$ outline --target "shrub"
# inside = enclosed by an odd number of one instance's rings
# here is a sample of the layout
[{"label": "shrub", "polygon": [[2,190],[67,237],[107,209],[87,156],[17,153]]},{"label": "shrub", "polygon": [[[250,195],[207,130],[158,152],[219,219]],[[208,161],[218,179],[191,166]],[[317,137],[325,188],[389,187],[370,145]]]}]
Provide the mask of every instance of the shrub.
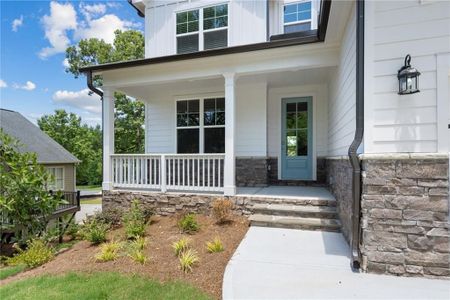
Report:
[{"label": "shrub", "polygon": [[198,231],[200,227],[196,219],[196,215],[192,213],[187,213],[189,214],[183,214],[180,218],[178,222],[178,226],[182,231],[182,232],[191,234]]},{"label": "shrub", "polygon": [[213,202],[212,207],[212,212],[213,216],[216,221],[217,224],[222,224],[228,222],[230,222],[232,217],[232,211],[234,207],[234,205],[231,200],[225,199],[218,199]]},{"label": "shrub", "polygon": [[197,253],[194,250],[190,249],[186,249],[188,250],[182,252],[179,258],[181,270],[185,272],[185,273],[190,272],[191,272],[193,267],[199,260]]},{"label": "shrub", "polygon": [[136,250],[133,250],[129,253],[129,257],[134,261],[139,263],[143,265],[147,262],[147,258],[144,253],[143,250],[139,250],[135,249]]},{"label": "shrub", "polygon": [[112,242],[102,244],[100,247],[100,252],[95,256],[95,260],[103,262],[112,261],[118,258],[119,257],[119,253],[122,247],[121,243],[120,242],[110,241]]},{"label": "shrub", "polygon": [[141,237],[131,242],[130,245],[129,252],[128,256],[133,260],[141,264],[145,264],[147,262],[147,258],[144,253],[144,250],[147,244],[147,240],[146,239]]},{"label": "shrub", "polygon": [[186,251],[190,246],[190,240],[186,238],[181,238],[180,240],[173,242],[172,247],[176,256],[180,256],[182,252]]},{"label": "shrub", "polygon": [[78,239],[79,235],[80,226],[76,223],[72,221],[67,228],[66,233],[72,240]]},{"label": "shrub", "polygon": [[223,245],[221,241],[217,236],[214,240],[206,243],[206,247],[209,253],[213,253],[222,252],[224,249]]},{"label": "shrub", "polygon": [[12,266],[25,265],[30,268],[33,268],[41,265],[51,260],[54,256],[54,252],[52,248],[44,241],[40,239],[33,239],[28,241],[26,250],[18,249],[19,253],[12,257],[7,259],[6,263]]},{"label": "shrub", "polygon": [[123,214],[123,210],[119,208],[109,208],[97,213],[91,218],[95,218],[98,221],[103,223],[108,224],[113,227],[117,227],[121,225],[122,218]]},{"label": "shrub", "polygon": [[132,203],[129,211],[125,213],[122,220],[125,228],[126,237],[129,239],[134,239],[145,236],[146,218],[144,212],[140,207],[138,201],[134,200]]},{"label": "shrub", "polygon": [[81,232],[81,236],[86,240],[92,243],[93,244],[98,244],[106,241],[106,235],[108,228],[109,230],[109,225],[100,221],[99,221],[95,218],[91,218],[86,221],[82,227]]}]

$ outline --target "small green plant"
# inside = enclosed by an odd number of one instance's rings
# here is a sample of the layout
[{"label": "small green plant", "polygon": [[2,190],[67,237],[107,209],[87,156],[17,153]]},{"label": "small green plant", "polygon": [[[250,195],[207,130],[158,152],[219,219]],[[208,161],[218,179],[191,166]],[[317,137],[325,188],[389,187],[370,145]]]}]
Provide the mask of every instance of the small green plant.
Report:
[{"label": "small green plant", "polygon": [[89,218],[83,225],[81,231],[81,236],[86,240],[92,243],[93,244],[99,244],[106,241],[106,234],[109,228],[109,225],[100,221],[95,218]]},{"label": "small green plant", "polygon": [[174,252],[176,256],[180,256],[182,252],[186,251],[190,246],[190,240],[186,238],[181,238],[180,240],[173,242],[172,247]]},{"label": "small green plant", "polygon": [[111,242],[105,243],[100,246],[100,252],[94,258],[98,261],[104,262],[116,260],[119,256],[122,245],[120,242],[112,241]]},{"label": "small green plant", "polygon": [[131,246],[133,249],[140,250],[144,250],[147,244],[147,239],[143,237],[141,237],[131,242]]},{"label": "small green plant", "polygon": [[133,250],[129,253],[129,257],[134,261],[139,263],[143,265],[147,262],[147,258],[142,250],[139,250],[135,249],[137,250]]},{"label": "small green plant", "polygon": [[197,232],[200,228],[200,226],[197,221],[196,216],[196,215],[192,213],[188,213],[181,216],[178,222],[178,226],[181,230],[182,232],[190,234]]},{"label": "small green plant", "polygon": [[199,259],[197,254],[195,250],[190,249],[184,250],[186,251],[181,252],[179,259],[180,265],[181,270],[187,273],[192,271],[194,265],[199,262]]},{"label": "small green plant", "polygon": [[6,260],[6,263],[11,266],[25,265],[30,268],[33,268],[41,265],[51,260],[54,256],[54,250],[44,241],[40,239],[33,239],[28,241],[26,250],[23,250],[17,247],[18,254]]},{"label": "small green plant", "polygon": [[216,199],[212,204],[212,214],[217,224],[221,224],[229,222],[232,220],[232,211],[234,207],[234,206],[233,202],[228,199]]},{"label": "small green plant", "polygon": [[136,239],[145,235],[146,219],[144,212],[140,207],[139,201],[135,200],[131,204],[130,210],[125,213],[122,220],[125,228],[126,237],[129,239]]},{"label": "small green plant", "polygon": [[215,253],[224,251],[224,249],[223,245],[221,241],[217,236],[214,240],[206,243],[206,247],[208,252],[211,253]]},{"label": "small green plant", "polygon": [[76,223],[72,221],[67,228],[66,233],[72,240],[75,240],[80,237],[79,236],[80,226]]}]

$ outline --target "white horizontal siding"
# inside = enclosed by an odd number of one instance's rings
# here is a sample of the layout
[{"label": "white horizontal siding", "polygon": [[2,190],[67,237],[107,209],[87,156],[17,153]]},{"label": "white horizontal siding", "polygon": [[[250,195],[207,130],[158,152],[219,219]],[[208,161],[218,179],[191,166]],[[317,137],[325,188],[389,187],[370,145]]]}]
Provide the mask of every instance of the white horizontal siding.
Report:
[{"label": "white horizontal siding", "polygon": [[328,156],[346,155],[349,147],[354,137],[355,127],[355,91],[356,87],[355,82],[356,75],[355,72],[356,60],[355,56],[356,52],[356,27],[355,8],[353,7],[351,15],[349,19],[341,45],[339,61],[339,65],[335,72],[331,75],[329,90],[328,115]]},{"label": "white horizontal siding", "polygon": [[[366,4],[367,17],[366,30],[366,65],[369,71],[366,75],[366,84],[369,92],[366,96],[366,127],[365,152],[437,152],[437,128],[446,124],[437,124],[437,88],[436,57],[437,53],[446,53],[450,51],[450,1],[422,1],[410,0],[408,1],[374,1]],[[420,93],[401,96],[397,94],[398,90],[397,70],[403,65],[405,55],[409,53],[412,57],[411,64],[422,73],[419,80]]]}]

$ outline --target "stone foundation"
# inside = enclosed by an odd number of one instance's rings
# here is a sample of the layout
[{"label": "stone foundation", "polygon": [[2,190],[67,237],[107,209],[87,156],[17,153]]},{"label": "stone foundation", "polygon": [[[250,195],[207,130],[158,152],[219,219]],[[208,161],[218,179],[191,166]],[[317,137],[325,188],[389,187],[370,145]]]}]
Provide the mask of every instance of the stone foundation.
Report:
[{"label": "stone foundation", "polygon": [[348,243],[350,242],[352,231],[352,206],[353,202],[352,193],[352,168],[348,157],[336,157],[332,158],[326,159],[326,172],[328,188],[335,197],[337,201],[337,211],[342,225],[341,230]]},{"label": "stone foundation", "polygon": [[361,203],[362,213],[361,225],[362,229],[361,251],[362,255],[362,267],[364,271],[376,273],[386,273],[409,276],[450,276],[450,260],[449,227],[448,156],[402,154],[389,156],[366,155],[362,157],[363,175],[363,186]]}]

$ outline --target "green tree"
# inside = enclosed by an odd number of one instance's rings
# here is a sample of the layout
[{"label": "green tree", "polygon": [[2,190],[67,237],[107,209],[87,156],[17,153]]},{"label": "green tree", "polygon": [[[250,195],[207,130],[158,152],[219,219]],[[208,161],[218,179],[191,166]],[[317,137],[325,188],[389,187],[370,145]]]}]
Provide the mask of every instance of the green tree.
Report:
[{"label": "green tree", "polygon": [[[19,150],[19,142],[5,133],[0,128],[0,209],[2,223],[6,220],[16,228],[16,238],[21,239],[27,237],[21,235],[22,232],[27,234],[27,236],[39,234],[44,231],[48,223],[50,217],[61,201],[60,195],[50,195],[46,188],[47,184],[51,178],[50,174],[46,171],[42,165],[38,164],[36,154],[32,153],[21,153]],[[8,225],[1,223],[2,231]]]},{"label": "green tree", "polygon": [[[107,43],[103,40],[94,38],[80,40],[77,45],[67,48],[66,55],[70,66],[65,70],[73,74],[76,78],[81,75],[79,69],[82,67],[113,62],[140,59],[144,57],[144,38],[141,32],[133,30],[123,31],[117,30],[115,33],[115,39],[112,45]],[[142,102],[134,100],[121,93],[115,92],[116,103],[115,108],[115,153],[142,153],[144,150],[144,106]],[[101,86],[102,82],[102,78],[98,76],[93,79],[96,86]]]},{"label": "green tree", "polygon": [[100,126],[91,127],[82,123],[80,117],[73,113],[68,113],[64,110],[56,110],[53,115],[45,115],[38,120],[38,124],[41,129],[67,150],[77,157],[81,162],[77,169],[77,184],[97,184],[101,183],[101,172],[102,150],[101,131]]}]

